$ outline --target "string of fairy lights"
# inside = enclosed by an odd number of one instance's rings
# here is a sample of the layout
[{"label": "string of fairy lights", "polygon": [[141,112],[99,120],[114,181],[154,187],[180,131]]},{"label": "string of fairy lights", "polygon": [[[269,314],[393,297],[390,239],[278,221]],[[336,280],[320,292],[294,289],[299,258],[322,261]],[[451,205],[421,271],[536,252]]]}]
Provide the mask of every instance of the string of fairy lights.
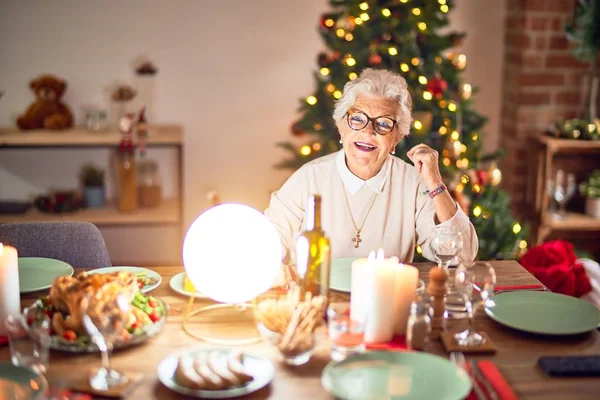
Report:
[{"label": "string of fairy lights", "polygon": [[[441,83],[446,84],[439,75],[427,77],[419,57],[411,57],[409,62],[402,60],[398,62],[398,68],[403,74],[416,73],[417,82],[422,86],[415,91],[426,101],[435,101],[440,108],[454,114],[457,121],[454,127],[451,118],[444,117],[441,124],[437,130],[441,136],[449,135],[448,148],[442,149],[442,164],[447,167],[455,165],[459,172],[460,177],[455,184],[455,190],[458,194],[463,192],[467,184],[471,181],[471,189],[474,194],[482,193],[484,183],[478,182],[474,176],[475,171],[469,169],[469,160],[466,156],[468,149],[462,140],[462,125],[457,122],[461,118],[460,105],[457,98],[444,98],[441,91],[432,91],[431,87]],[[345,22],[336,21],[332,18],[328,18],[323,21],[324,26],[330,29],[335,29],[335,35],[341,40],[348,42],[353,42],[355,34],[351,30],[368,23],[372,18],[370,5],[366,1],[359,4],[360,13],[356,16],[348,16]],[[466,54],[449,52],[443,56],[458,70],[463,70],[467,64]],[[310,145],[306,144],[300,147],[299,152],[301,156],[309,157],[313,152],[319,152],[322,148],[322,143],[316,142]],[[498,186],[502,179],[501,171],[494,164],[488,172],[490,185]],[[430,126],[415,113],[413,127],[416,133],[427,133]],[[458,96],[463,100],[468,100],[474,91],[470,83],[463,83],[459,85]],[[484,210],[480,204],[471,204],[471,210],[473,217],[486,219],[490,217],[490,212]],[[330,82],[325,85],[325,91],[335,100],[342,98],[342,91]],[[340,61],[351,69],[357,65],[357,61],[351,53],[347,53],[340,57]],[[399,56],[399,49],[392,44],[379,50],[386,52],[392,57]],[[319,100],[316,95],[310,95],[304,99],[309,106],[316,106]],[[449,12],[449,7],[446,0],[438,0],[440,11],[445,14]],[[319,68],[320,75],[324,78],[330,77],[332,70],[326,66]],[[425,21],[418,21],[415,26],[419,32],[426,32],[428,27]],[[389,8],[384,8],[380,10],[382,18],[390,18],[393,14]],[[422,15],[422,10],[418,6],[410,9],[414,16],[418,17]],[[515,235],[519,234],[523,227],[518,223],[514,223],[512,230]],[[518,240],[515,246],[523,250],[527,247],[527,242],[523,240]],[[381,55],[376,51],[372,51],[370,57],[377,61],[381,62]],[[476,131],[470,134],[471,142],[477,142],[480,136]],[[348,74],[348,79],[353,80],[358,77],[358,73],[352,70]],[[436,56],[433,61],[440,66],[445,60],[440,56]],[[313,129],[318,132],[322,129],[321,124],[316,123]],[[397,0],[401,3],[408,4],[411,0]]]}]

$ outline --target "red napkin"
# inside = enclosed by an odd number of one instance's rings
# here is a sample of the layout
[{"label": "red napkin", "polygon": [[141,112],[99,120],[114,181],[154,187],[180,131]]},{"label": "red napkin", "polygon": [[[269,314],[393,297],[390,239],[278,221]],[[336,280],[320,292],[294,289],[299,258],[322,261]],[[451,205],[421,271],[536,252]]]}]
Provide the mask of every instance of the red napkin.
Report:
[{"label": "red napkin", "polygon": [[403,351],[407,350],[406,339],[406,335],[395,335],[391,342],[375,343],[366,343],[366,350],[378,350],[399,351]]},{"label": "red napkin", "polygon": [[576,297],[580,297],[590,292],[592,288],[583,266],[576,262],[577,258],[575,254],[571,243],[561,240],[555,240],[533,247],[520,259],[520,263],[539,280],[543,283],[553,292],[559,293]]},{"label": "red napkin", "polygon": [[502,374],[492,361],[486,360],[478,362],[478,365],[482,373],[487,379],[498,395],[500,400],[517,400],[518,398]]},{"label": "red napkin", "polygon": [[545,285],[539,284],[531,284],[529,285],[503,285],[505,286],[500,285],[495,286],[495,290],[498,291],[521,290],[543,289]]},{"label": "red napkin", "polygon": [[8,337],[6,336],[0,336],[0,346],[2,346],[8,344]]}]

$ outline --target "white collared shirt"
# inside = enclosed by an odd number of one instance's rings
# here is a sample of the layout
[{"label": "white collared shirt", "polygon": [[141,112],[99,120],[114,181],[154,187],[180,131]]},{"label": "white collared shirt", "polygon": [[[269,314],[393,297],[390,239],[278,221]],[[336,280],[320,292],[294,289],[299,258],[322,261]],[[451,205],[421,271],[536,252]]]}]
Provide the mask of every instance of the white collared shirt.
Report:
[{"label": "white collared shirt", "polygon": [[345,158],[345,153],[343,149],[337,153],[336,160],[336,166],[347,192],[353,195],[360,191],[360,189],[364,186],[365,182],[369,188],[374,192],[378,194],[382,191],[385,184],[390,174],[391,165],[392,161],[388,155],[379,173],[366,181],[358,177],[351,172],[347,166]]}]

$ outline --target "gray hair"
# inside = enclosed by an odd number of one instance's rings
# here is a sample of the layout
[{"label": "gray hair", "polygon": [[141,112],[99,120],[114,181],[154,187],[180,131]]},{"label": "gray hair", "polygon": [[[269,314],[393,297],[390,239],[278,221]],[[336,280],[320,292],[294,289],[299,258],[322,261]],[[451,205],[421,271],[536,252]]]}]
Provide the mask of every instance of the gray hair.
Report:
[{"label": "gray hair", "polygon": [[345,84],[342,97],[336,102],[333,113],[333,118],[337,122],[343,119],[355,102],[358,95],[362,94],[376,96],[394,100],[398,102],[398,110],[396,116],[398,130],[401,136],[405,136],[409,134],[412,118],[411,114],[412,100],[408,90],[406,80],[400,75],[390,71],[367,68],[355,79]]}]

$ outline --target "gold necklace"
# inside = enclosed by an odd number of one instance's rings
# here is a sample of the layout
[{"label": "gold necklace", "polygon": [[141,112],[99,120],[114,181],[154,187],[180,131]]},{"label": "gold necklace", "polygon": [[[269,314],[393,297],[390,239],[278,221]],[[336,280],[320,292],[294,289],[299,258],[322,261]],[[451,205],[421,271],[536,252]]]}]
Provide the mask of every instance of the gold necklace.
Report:
[{"label": "gold necklace", "polygon": [[360,227],[358,227],[353,216],[344,184],[342,181],[342,185],[344,192],[345,199],[350,218],[356,232],[355,236],[351,241],[355,243],[353,247],[358,248],[361,241],[360,234],[371,211],[377,198],[378,194],[379,193],[375,193],[375,194],[366,215]]}]

